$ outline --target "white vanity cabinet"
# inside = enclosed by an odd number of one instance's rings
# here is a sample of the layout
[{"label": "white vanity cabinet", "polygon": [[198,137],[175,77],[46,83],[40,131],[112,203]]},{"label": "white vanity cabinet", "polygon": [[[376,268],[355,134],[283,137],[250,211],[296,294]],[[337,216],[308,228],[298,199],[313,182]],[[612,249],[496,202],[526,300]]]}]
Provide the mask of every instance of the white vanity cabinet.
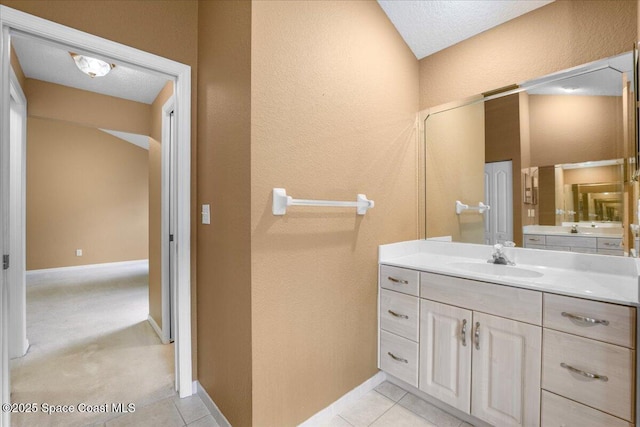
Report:
[{"label": "white vanity cabinet", "polygon": [[418,271],[382,265],[380,269],[380,275],[379,279],[380,289],[379,319],[380,329],[379,362],[379,368],[391,374],[415,387],[418,385],[418,359],[419,288],[419,275]]},{"label": "white vanity cabinet", "polygon": [[[575,419],[589,419],[600,420],[598,425],[615,426],[631,426],[635,420],[636,358],[635,352],[636,340],[636,309],[633,307],[545,293],[544,299],[543,375],[542,380],[543,396],[542,415],[543,425],[560,425],[567,422],[568,413],[572,413]],[[563,406],[572,408],[570,412],[558,410]],[[597,425],[587,423],[581,425]]]},{"label": "white vanity cabinet", "polygon": [[[419,389],[454,407],[496,426],[539,426],[540,391],[541,329],[541,293],[428,273],[421,273],[421,288]],[[537,325],[498,316],[504,315],[535,321]],[[505,300],[512,300],[511,304],[505,304]]]},{"label": "white vanity cabinet", "polygon": [[624,255],[624,250],[622,237],[606,237],[581,234],[566,234],[562,235],[554,234],[529,234],[525,233],[523,236],[524,247],[532,249],[542,249],[573,252],[622,256]]}]

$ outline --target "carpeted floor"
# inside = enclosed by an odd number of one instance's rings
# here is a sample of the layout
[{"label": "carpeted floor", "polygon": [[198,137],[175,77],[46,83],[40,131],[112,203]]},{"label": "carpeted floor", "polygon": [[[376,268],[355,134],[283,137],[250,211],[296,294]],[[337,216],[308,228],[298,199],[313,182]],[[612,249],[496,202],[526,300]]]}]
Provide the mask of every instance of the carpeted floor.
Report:
[{"label": "carpeted floor", "polygon": [[[117,403],[134,403],[138,408],[166,397],[174,396],[174,345],[163,345],[147,321],[148,309],[148,266],[146,262],[138,262],[116,267],[98,267],[62,272],[36,272],[27,274],[27,332],[30,348],[26,356],[11,361],[12,402],[35,403],[39,410],[36,414],[12,414],[12,427],[39,426],[82,426],[102,423],[121,414],[115,413],[79,413],[77,404],[99,405]],[[42,404],[57,405],[72,405],[76,412],[50,415],[42,413]]]}]

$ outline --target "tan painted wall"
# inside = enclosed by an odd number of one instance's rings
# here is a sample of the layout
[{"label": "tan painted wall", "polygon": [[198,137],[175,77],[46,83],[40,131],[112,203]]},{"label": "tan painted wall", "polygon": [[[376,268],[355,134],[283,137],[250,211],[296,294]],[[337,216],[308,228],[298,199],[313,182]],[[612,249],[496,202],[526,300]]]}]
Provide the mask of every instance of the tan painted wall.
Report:
[{"label": "tan painted wall", "polygon": [[[30,117],[48,118],[58,120],[71,121],[82,126],[107,129],[149,135],[151,111],[150,105],[104,95],[29,78],[26,80],[25,93],[28,100],[28,112]],[[88,104],[92,108],[87,108]]]},{"label": "tan painted wall", "polygon": [[[56,121],[33,118],[28,118],[27,130],[27,270],[141,259],[146,259],[148,255],[147,246],[147,151],[98,130]],[[83,257],[75,257],[75,249],[83,249]]]},{"label": "tan painted wall", "polygon": [[630,51],[636,39],[638,25],[637,2],[621,0],[558,0],[421,60],[420,65],[420,110],[485,92],[621,53]]},{"label": "tan painted wall", "polygon": [[198,204],[211,204],[211,225],[198,225],[198,351],[199,380],[233,426],[248,426],[252,424],[251,269],[251,168],[251,3],[246,1],[206,1],[199,4],[199,59],[198,176]]},{"label": "tan painted wall", "polygon": [[161,198],[162,160],[162,107],[173,94],[173,82],[169,81],[161,91],[151,105],[150,126],[151,132],[149,140],[149,196],[148,200],[149,208],[149,313],[160,328],[162,328],[162,290],[161,223],[162,202]]},{"label": "tan painted wall", "polygon": [[[255,1],[252,6],[251,105],[251,240],[253,377],[253,424],[257,426],[291,426],[303,421],[377,373],[377,247],[381,244],[417,238],[417,151],[415,121],[418,104],[418,62],[376,2],[290,1]],[[365,217],[358,217],[353,209],[291,208],[284,218],[271,214],[272,188],[282,186],[294,197],[326,199],[355,200],[356,193],[364,193],[377,204]]]},{"label": "tan painted wall", "polygon": [[[427,237],[451,236],[453,240],[474,243],[484,243],[484,216],[469,212],[459,215],[455,214],[455,203],[457,199],[466,204],[475,205],[484,199],[485,127],[485,108],[483,103],[478,103],[431,115],[426,120],[427,152],[426,156],[430,166],[426,171],[426,199],[428,208],[426,214],[426,227]],[[430,207],[441,207],[436,209]]]},{"label": "tan painted wall", "polygon": [[618,147],[622,146],[623,128],[622,98],[611,96],[575,96],[529,95],[531,149],[531,166],[546,166],[564,163],[575,163],[587,161],[615,159],[618,155]]},{"label": "tan painted wall", "polygon": [[61,0],[51,1],[29,0],[0,0],[1,4],[111,40],[168,58],[191,66],[192,84],[192,138],[191,143],[192,163],[191,216],[192,220],[191,241],[192,322],[194,378],[197,378],[196,353],[196,267],[196,222],[197,218],[196,201],[196,151],[197,83],[198,0],[160,0],[156,1],[138,0],[117,1],[105,0]]}]

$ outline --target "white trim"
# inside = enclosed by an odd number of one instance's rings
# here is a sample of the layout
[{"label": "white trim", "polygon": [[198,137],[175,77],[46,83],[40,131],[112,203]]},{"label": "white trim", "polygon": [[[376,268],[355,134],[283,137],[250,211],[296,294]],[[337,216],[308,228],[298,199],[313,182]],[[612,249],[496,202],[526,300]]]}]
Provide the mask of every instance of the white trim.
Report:
[{"label": "white trim", "polygon": [[162,329],[159,327],[153,318],[149,313],[148,316],[147,320],[150,324],[153,329],[160,339],[163,344],[168,344],[169,340],[164,337]]},{"label": "white trim", "polygon": [[[4,6],[0,5],[0,94],[1,98],[0,107],[0,228],[0,254],[10,254],[9,244],[10,226],[9,222],[10,174],[10,132],[9,128],[10,112],[10,89],[9,76],[10,62],[9,29],[2,25]],[[6,270],[0,270],[0,362],[2,383],[0,390],[0,397],[3,405],[10,403],[9,338],[9,303],[8,274]],[[0,427],[10,427],[10,412],[0,411]]]},{"label": "white trim", "polygon": [[197,393],[209,411],[220,427],[231,427],[231,425],[212,399],[198,381],[194,381],[194,388],[197,389]]},{"label": "white trim", "polygon": [[387,375],[384,371],[380,371],[369,379],[344,395],[336,401],[324,409],[320,411],[302,423],[297,426],[299,427],[312,427],[325,425],[333,418],[355,402],[367,393],[374,389],[387,379]]},{"label": "white trim", "polygon": [[[170,172],[172,164],[170,164],[172,148],[175,153],[175,146],[171,148],[171,143],[172,139],[169,134],[170,125],[169,120],[169,115],[175,108],[175,93],[165,103],[162,107],[161,154],[161,257],[161,295],[163,336],[168,341],[172,338],[170,328],[172,321],[176,319],[175,305],[176,301],[176,297],[175,292],[171,292],[171,279],[170,274],[171,268],[171,262],[175,260],[175,248],[172,247],[169,237],[172,228],[175,228],[175,224],[171,227],[170,221],[175,219],[175,208],[169,204],[171,197],[166,197],[175,185],[175,178],[172,186],[170,182],[172,175]],[[173,321],[174,335],[176,324]],[[173,257],[170,256],[173,249]],[[173,165],[175,171],[175,161]],[[173,139],[175,142],[175,134]],[[173,309],[173,313],[169,312]]]},{"label": "white trim", "polygon": [[46,273],[62,273],[85,270],[86,269],[106,268],[119,267],[136,264],[143,263],[148,263],[148,259],[142,259],[140,260],[136,260],[116,262],[105,263],[91,264],[75,266],[60,267],[44,269],[30,270],[26,271],[27,276]]},{"label": "white trim", "polygon": [[[1,171],[0,184],[0,225],[2,229],[0,236],[0,246],[8,253],[8,243],[6,237],[10,232],[8,217],[8,194],[9,114],[9,53],[10,31],[15,31],[65,46],[79,53],[87,53],[126,63],[132,67],[175,78],[176,118],[177,203],[178,207],[177,224],[175,236],[177,257],[176,304],[177,308],[176,331],[176,360],[177,372],[176,385],[182,398],[192,394],[190,270],[191,266],[190,239],[191,228],[190,217],[191,185],[191,68],[187,65],[96,36],[0,5],[0,166]],[[0,332],[2,351],[2,403],[10,403],[9,381],[6,309],[8,301],[3,296],[7,295],[6,276],[3,272],[0,287],[2,325]],[[1,413],[0,427],[9,427],[9,413]]]},{"label": "white trim", "polygon": [[26,323],[26,280],[25,276],[26,256],[26,145],[27,101],[14,70],[10,67],[10,137],[10,219],[11,229],[20,231],[16,233],[10,233],[10,244],[11,266],[8,272],[9,302],[9,321],[11,325],[9,332],[9,358],[24,357],[29,347]]}]

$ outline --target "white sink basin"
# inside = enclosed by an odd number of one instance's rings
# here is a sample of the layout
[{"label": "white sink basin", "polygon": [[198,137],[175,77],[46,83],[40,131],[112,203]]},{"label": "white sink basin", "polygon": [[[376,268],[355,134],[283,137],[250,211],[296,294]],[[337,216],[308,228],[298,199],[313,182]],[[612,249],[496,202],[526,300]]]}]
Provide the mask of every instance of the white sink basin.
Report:
[{"label": "white sink basin", "polygon": [[521,268],[513,266],[488,263],[459,262],[447,264],[454,268],[470,272],[498,276],[505,276],[525,278],[535,278],[543,276],[543,274],[536,271]]}]

